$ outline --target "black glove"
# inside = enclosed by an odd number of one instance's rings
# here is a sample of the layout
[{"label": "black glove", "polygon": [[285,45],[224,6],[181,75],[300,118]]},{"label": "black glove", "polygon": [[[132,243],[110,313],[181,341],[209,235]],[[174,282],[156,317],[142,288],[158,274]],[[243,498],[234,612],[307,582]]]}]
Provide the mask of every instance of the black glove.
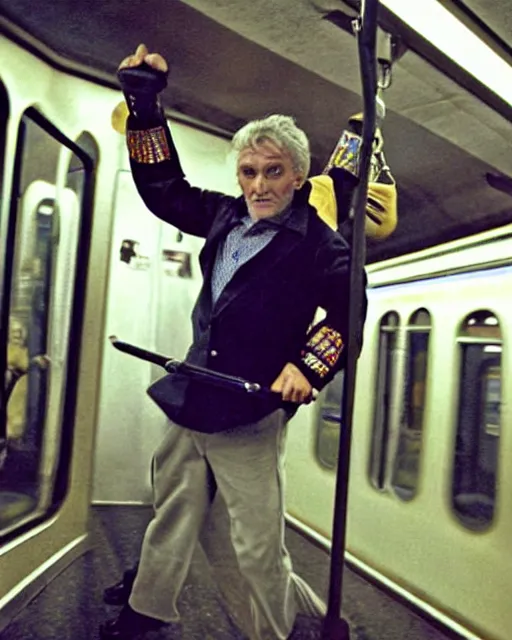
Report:
[{"label": "black glove", "polygon": [[161,109],[158,98],[158,94],[167,86],[167,81],[168,73],[157,70],[144,62],[140,65],[135,67],[128,67],[120,69],[117,74],[119,80],[131,115],[144,122],[149,122],[161,116]]}]

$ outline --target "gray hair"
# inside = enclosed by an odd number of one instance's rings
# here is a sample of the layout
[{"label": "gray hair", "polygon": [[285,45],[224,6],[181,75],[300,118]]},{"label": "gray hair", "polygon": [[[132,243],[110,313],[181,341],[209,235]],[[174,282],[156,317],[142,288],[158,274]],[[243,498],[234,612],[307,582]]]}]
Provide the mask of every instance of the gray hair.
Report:
[{"label": "gray hair", "polygon": [[289,153],[292,159],[294,170],[303,175],[305,180],[308,175],[311,161],[309,141],[305,133],[298,127],[292,117],[278,114],[274,114],[262,119],[249,122],[236,132],[232,140],[232,148],[238,156],[243,149],[256,146],[266,141],[273,143],[281,150]]}]

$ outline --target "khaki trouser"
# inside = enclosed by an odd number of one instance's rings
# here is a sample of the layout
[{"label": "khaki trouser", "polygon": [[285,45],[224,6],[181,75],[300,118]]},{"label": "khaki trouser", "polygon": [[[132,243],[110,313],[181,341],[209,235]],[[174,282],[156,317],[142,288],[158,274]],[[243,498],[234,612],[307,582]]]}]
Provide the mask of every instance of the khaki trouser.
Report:
[{"label": "khaki trouser", "polygon": [[279,410],[255,424],[214,434],[201,434],[173,424],[155,453],[153,461],[153,477],[155,514],[146,531],[143,542],[140,563],[129,604],[138,612],[169,622],[180,619],[176,603],[186,577],[199,534],[210,504],[209,474],[211,470],[229,513],[231,525],[230,534],[241,572],[249,587],[253,621],[258,640],[285,640],[292,630],[298,604],[308,615],[325,616],[325,605],[306,583],[293,572],[290,557],[284,545],[283,456],[285,429],[285,413]]}]

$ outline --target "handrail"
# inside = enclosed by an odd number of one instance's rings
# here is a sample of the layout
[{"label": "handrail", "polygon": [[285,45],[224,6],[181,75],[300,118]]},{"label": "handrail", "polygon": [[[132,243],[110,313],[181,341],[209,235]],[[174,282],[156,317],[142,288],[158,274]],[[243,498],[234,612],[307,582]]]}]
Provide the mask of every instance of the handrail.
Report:
[{"label": "handrail", "polygon": [[347,354],[341,411],[341,423],[338,462],[336,480],[328,604],[327,611],[323,626],[323,640],[347,640],[351,637],[348,623],[340,617],[343,582],[343,573],[346,531],[346,523],[351,437],[357,360],[359,352],[357,333],[363,308],[365,248],[365,212],[369,172],[376,121],[377,78],[376,43],[378,0],[363,0],[361,15],[356,26],[357,30],[363,101],[363,120],[359,183],[354,192],[350,214],[352,222],[352,248],[350,260],[350,299],[347,344]]}]

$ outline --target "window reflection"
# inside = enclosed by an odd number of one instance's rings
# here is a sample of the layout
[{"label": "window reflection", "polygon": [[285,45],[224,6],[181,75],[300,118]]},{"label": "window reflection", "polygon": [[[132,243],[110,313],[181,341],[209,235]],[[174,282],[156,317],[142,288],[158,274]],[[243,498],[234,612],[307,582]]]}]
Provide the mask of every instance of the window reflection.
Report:
[{"label": "window reflection", "polygon": [[480,528],[488,526],[494,518],[496,492],[497,466],[500,439],[501,407],[501,358],[502,342],[499,321],[491,311],[480,310],[467,317],[462,324],[458,340],[461,352],[461,365],[458,420],[454,457],[452,496],[454,510],[463,524],[471,528]]},{"label": "window reflection", "polygon": [[0,535],[5,534],[21,523],[44,513],[52,504],[60,443],[63,429],[62,418],[66,387],[76,382],[66,379],[66,366],[69,338],[85,172],[83,162],[30,115],[25,115],[20,123],[19,138],[22,144],[20,169],[12,193],[19,193],[15,222],[16,228],[12,264],[12,273],[7,338],[5,346],[4,401],[6,408],[3,428],[6,438],[6,446],[0,459]]},{"label": "window reflection", "polygon": [[403,499],[409,499],[413,498],[417,490],[422,442],[427,375],[428,352],[431,324],[430,313],[425,309],[420,309],[411,316],[407,329],[406,355],[404,391],[397,449],[394,464],[392,484],[396,494]]},{"label": "window reflection", "polygon": [[395,312],[389,312],[382,319],[380,324],[376,387],[370,465],[370,478],[373,486],[379,489],[384,489],[388,453],[389,439],[391,427],[391,413],[393,389],[396,375],[396,357],[399,323],[399,315]]},{"label": "window reflection", "polygon": [[327,386],[322,396],[317,403],[320,408],[317,415],[317,432],[316,453],[317,459],[322,466],[328,469],[335,469],[337,465],[338,457],[340,433],[341,411],[341,404],[343,392],[344,372],[340,371]]}]

